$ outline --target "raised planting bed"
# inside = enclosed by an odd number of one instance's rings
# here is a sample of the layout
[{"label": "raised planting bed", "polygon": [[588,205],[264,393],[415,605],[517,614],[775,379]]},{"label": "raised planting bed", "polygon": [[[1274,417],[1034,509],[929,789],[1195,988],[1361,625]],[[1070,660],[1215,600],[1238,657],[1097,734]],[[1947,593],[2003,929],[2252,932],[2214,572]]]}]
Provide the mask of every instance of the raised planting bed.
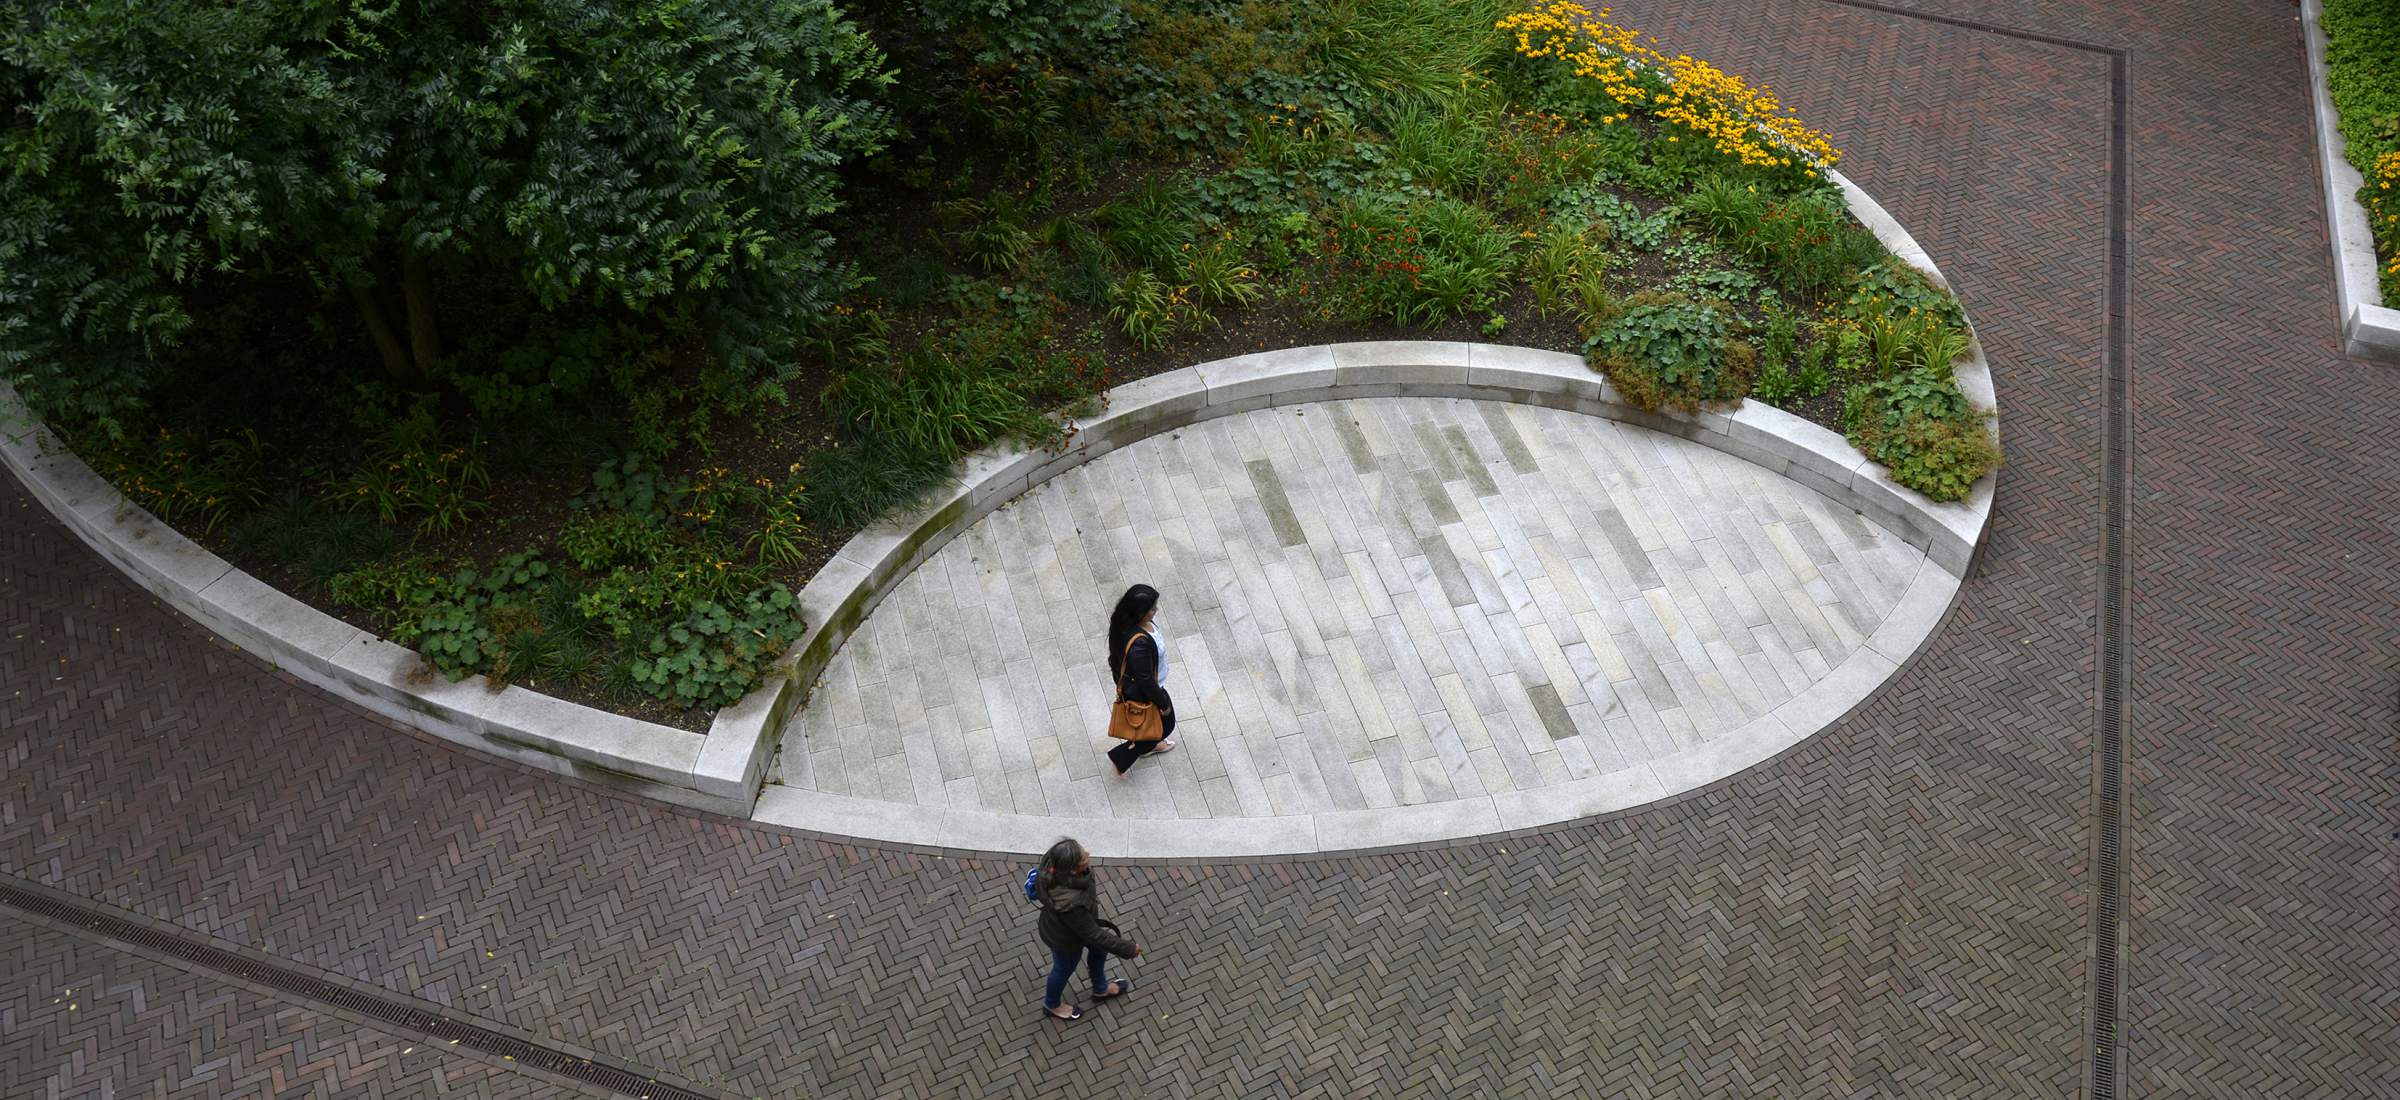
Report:
[{"label": "raised planting bed", "polygon": [[2302,0],[2300,25],[2308,60],[2319,169],[2324,188],[2336,284],[2338,319],[2344,351],[2357,356],[2400,359],[2400,311],[2386,305],[2387,291],[2400,284],[2400,24],[2389,5],[2362,0],[2334,0],[2329,14],[2325,0]]},{"label": "raised planting bed", "polygon": [[[489,318],[424,393],[358,380],[375,349],[295,287],[269,286],[180,349],[147,405],[102,418],[66,401],[44,407],[79,463],[35,432],[10,452],[20,468],[54,470],[88,539],[155,546],[190,570],[152,570],[175,602],[240,642],[246,630],[217,605],[262,603],[258,623],[289,621],[301,642],[252,648],[404,720],[468,743],[726,808],[757,778],[765,720],[784,698],[774,660],[810,651],[852,611],[816,598],[862,530],[935,501],[971,511],[1007,485],[957,491],[998,448],[1022,444],[1063,459],[1109,388],[1268,349],[1407,340],[1521,345],[1585,359],[1643,414],[1715,416],[1745,395],[1851,439],[1901,483],[1953,501],[1987,491],[1996,454],[1987,386],[1962,311],[1891,222],[1830,169],[1834,152],[1758,89],[1688,59],[1652,53],[1583,9],[1375,0],[1378,13],[1410,19],[1413,77],[1295,65],[1329,29],[1309,6],[1244,6],[1245,27],[1211,4],[1146,8],[1107,54],[1035,69],[1002,65],[905,84],[908,144],[860,171],[851,213],[833,223],[838,255],[871,279],[809,321],[783,370],[734,385],[710,357],[706,325],[588,311]],[[490,273],[452,265],[452,298],[499,290]],[[1194,40],[1247,54],[1258,71],[1187,52]]]}]

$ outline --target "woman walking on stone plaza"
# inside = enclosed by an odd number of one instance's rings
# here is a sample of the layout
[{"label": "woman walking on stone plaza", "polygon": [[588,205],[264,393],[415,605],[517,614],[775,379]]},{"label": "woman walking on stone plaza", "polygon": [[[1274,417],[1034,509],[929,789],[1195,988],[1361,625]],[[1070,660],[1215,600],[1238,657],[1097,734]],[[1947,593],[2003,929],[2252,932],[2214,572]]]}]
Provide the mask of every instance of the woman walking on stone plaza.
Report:
[{"label": "woman walking on stone plaza", "polygon": [[1116,925],[1098,917],[1096,891],[1087,851],[1073,838],[1062,838],[1047,851],[1038,870],[1035,890],[1040,907],[1039,936],[1054,954],[1045,994],[1045,1011],[1055,1019],[1076,1020],[1083,1017],[1081,1009],[1061,1003],[1064,990],[1078,963],[1087,959],[1094,1003],[1125,994],[1133,988],[1130,979],[1106,980],[1105,960],[1108,953],[1127,958],[1139,956],[1142,949],[1120,933]]},{"label": "woman walking on stone plaza", "polygon": [[1109,625],[1109,670],[1121,701],[1155,705],[1162,729],[1154,740],[1124,740],[1107,753],[1119,776],[1123,776],[1139,758],[1150,753],[1172,751],[1176,745],[1169,739],[1177,723],[1172,699],[1163,686],[1168,677],[1169,663],[1165,649],[1156,636],[1155,613],[1160,594],[1153,586],[1134,583],[1114,606]]}]

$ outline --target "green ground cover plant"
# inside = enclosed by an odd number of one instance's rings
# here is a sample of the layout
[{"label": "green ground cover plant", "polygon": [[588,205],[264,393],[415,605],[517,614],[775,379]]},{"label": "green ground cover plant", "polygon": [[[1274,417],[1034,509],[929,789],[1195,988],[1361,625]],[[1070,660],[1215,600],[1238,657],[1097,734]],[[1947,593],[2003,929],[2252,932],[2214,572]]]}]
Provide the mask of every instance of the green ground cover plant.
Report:
[{"label": "green ground cover plant", "polygon": [[2388,0],[2325,0],[2320,21],[2327,39],[2326,52],[2329,91],[2334,102],[2347,158],[2365,177],[2358,197],[2367,210],[2378,254],[2382,296],[2386,304],[2400,301],[2400,10]]},{"label": "green ground cover plant", "polygon": [[[0,17],[0,78],[36,109],[0,129],[14,172],[0,190],[0,371],[105,474],[256,573],[416,647],[442,676],[482,674],[692,727],[745,691],[800,630],[791,596],[850,534],[938,484],[963,455],[1004,440],[1054,447],[1109,384],[1227,354],[1353,338],[1491,339],[1584,352],[1632,401],[1670,409],[1759,397],[1848,432],[1907,482],[1950,492],[1997,458],[1965,438],[1966,412],[1923,396],[1968,344],[1955,301],[1884,253],[1823,177],[1834,150],[1759,89],[1566,3],[1526,9],[1498,0],[943,0],[839,8],[826,0],[697,0],[672,26],[627,18],[621,0],[421,5],[405,42],[375,11],[288,3],[233,9],[181,0],[160,6],[153,36],[132,36],[91,7],[37,2]],[[493,71],[505,96],[399,81],[399,71]],[[401,163],[392,149],[459,147],[457,163]],[[538,44],[544,64],[512,64],[507,42]],[[546,128],[562,116],[598,120],[573,134]]]}]

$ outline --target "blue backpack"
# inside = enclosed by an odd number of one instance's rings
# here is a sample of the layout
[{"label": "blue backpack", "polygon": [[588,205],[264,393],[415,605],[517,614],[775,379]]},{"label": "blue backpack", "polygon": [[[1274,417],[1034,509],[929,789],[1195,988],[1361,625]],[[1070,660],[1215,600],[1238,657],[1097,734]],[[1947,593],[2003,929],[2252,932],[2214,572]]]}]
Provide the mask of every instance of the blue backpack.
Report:
[{"label": "blue backpack", "polygon": [[1024,894],[1028,902],[1039,903],[1037,888],[1037,881],[1040,870],[1038,866],[1028,871],[1023,886]]}]

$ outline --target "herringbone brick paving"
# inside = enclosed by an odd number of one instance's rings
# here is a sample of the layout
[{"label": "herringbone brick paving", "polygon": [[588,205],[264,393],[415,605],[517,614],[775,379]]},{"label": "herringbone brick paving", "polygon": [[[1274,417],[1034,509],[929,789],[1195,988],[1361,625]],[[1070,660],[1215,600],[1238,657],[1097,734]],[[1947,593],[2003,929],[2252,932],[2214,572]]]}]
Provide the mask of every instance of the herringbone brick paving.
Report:
[{"label": "herringbone brick paving", "polygon": [[500,1098],[574,1094],[548,1081],[435,1049],[429,1043],[378,1033],[303,1006],[286,1005],[253,991],[208,980],[138,955],[0,913],[0,1037],[0,1094],[13,1098],[100,1096],[415,1097]]},{"label": "herringbone brick paving", "polygon": [[[1849,167],[1953,274],[1992,349],[2010,451],[1992,540],[1938,640],[1859,713],[1769,765],[1671,803],[1515,840],[1364,858],[1255,865],[1106,868],[1107,903],[1148,945],[1141,991],[1070,1030],[1035,1018],[1036,949],[1007,867],[806,841],[619,798],[398,734],[219,647],[113,574],[11,488],[0,509],[0,869],[629,1059],[767,1096],[1200,1095],[2055,1096],[2081,1092],[2091,761],[2097,354],[2103,297],[2108,65],[2097,54],[1811,0],[1640,0],[1619,14],[1686,49],[1769,82],[1850,150]],[[2126,1049],[2131,1096],[2400,1096],[2400,933],[2395,932],[2400,527],[2400,370],[2340,358],[2291,8],[2186,0],[2137,6],[2058,2],[1927,5],[1929,9],[2126,49],[2132,58],[2135,450]],[[338,1060],[309,1079],[330,1092],[434,1093]],[[6,988],[38,984],[43,963],[8,955]],[[161,1044],[161,1022],[112,1033],[108,1044]],[[0,1057],[14,1074],[34,1044],[10,1027]]]}]

